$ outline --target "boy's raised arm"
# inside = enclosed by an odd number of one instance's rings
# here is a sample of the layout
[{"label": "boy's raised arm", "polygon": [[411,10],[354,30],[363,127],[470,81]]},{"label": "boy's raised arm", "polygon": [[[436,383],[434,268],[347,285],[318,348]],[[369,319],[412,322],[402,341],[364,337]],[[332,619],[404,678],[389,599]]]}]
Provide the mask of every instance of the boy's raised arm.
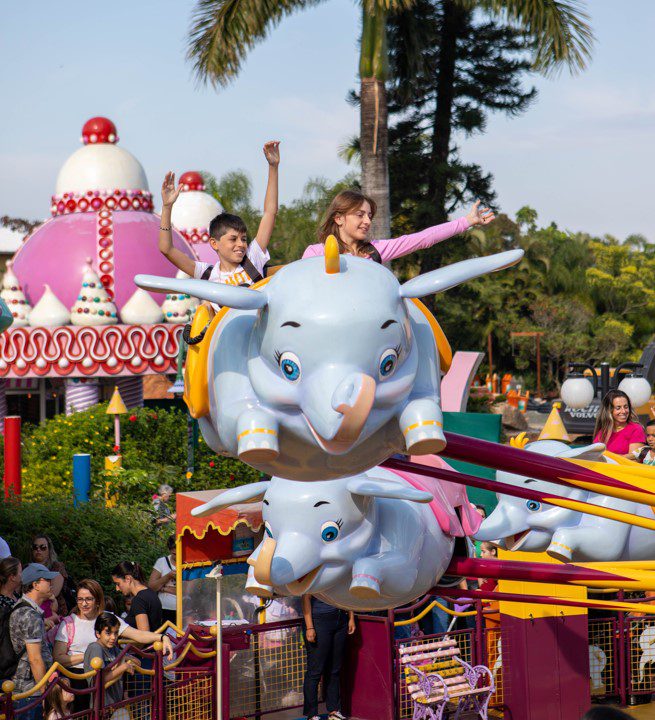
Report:
[{"label": "boy's raised arm", "polygon": [[263,151],[269,166],[268,180],[264,204],[264,212],[257,233],[255,240],[263,251],[266,251],[274,229],[276,217],[278,210],[278,168],[280,160],[279,141],[270,141],[265,144]]},{"label": "boy's raised arm", "polygon": [[162,208],[158,244],[160,252],[175,266],[191,277],[194,277],[195,262],[184,253],[173,246],[171,218],[172,206],[179,196],[180,188],[175,186],[175,174],[169,171],[166,175],[162,185]]}]

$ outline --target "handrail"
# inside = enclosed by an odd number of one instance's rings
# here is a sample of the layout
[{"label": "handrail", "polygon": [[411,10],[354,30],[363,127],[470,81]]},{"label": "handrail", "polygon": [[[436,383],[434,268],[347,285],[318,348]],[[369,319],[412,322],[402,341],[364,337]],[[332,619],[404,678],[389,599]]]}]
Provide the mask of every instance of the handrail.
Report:
[{"label": "handrail", "polygon": [[434,607],[438,607],[449,615],[456,617],[465,617],[474,616],[477,614],[477,610],[469,611],[455,611],[448,608],[435,599],[429,604],[417,615],[405,620],[394,622],[394,627],[400,627],[416,623],[428,614]]},{"label": "handrail", "polygon": [[28,698],[38,693],[48,682],[54,674],[60,672],[70,679],[87,679],[93,677],[98,673],[95,669],[82,674],[71,673],[58,662],[54,662],[41,679],[30,689],[22,693],[16,693],[12,694],[12,700],[20,700]]}]

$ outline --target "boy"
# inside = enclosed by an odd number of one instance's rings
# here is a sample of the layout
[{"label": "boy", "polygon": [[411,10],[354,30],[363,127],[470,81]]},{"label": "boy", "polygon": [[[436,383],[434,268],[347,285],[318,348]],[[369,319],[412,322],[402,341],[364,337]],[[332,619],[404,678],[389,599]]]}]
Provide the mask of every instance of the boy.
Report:
[{"label": "boy", "polygon": [[[120,620],[110,612],[104,612],[96,618],[94,629],[97,641],[89,644],[84,654],[84,672],[92,671],[91,660],[96,657],[100,658],[103,662],[103,668],[114,662],[121,652],[117,644],[120,627]],[[111,705],[120,702],[123,698],[123,681],[122,677],[125,673],[134,674],[136,665],[140,665],[138,659],[131,657],[125,659],[106,673],[103,679],[105,684],[117,679],[114,683],[105,689],[104,706]],[[94,682],[93,678],[89,678],[89,685]]]},{"label": "boy", "polygon": [[635,452],[635,454],[637,461],[647,465],[655,465],[655,420],[651,419],[646,424],[646,437],[647,445]]},{"label": "boy", "polygon": [[[247,245],[247,229],[241,217],[227,213],[222,213],[212,220],[209,227],[210,245],[218,256],[216,265],[193,260],[173,246],[171,230],[171,208],[179,195],[180,187],[175,188],[175,176],[171,171],[167,174],[162,186],[162,207],[159,240],[159,249],[170,262],[186,274],[196,279],[207,279],[214,282],[236,285],[250,285],[264,277],[264,266],[270,258],[267,248],[274,228],[278,205],[278,167],[280,158],[278,141],[268,141],[264,147],[264,154],[269,165],[268,183],[264,203],[264,211],[255,240]],[[220,308],[212,304],[216,311]]]}]

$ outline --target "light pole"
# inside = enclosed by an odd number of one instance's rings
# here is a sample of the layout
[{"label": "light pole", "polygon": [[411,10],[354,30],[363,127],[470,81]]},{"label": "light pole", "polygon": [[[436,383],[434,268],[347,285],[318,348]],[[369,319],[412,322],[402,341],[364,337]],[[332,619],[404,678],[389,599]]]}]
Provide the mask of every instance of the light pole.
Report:
[{"label": "light pole", "polygon": [[222,711],[222,637],[222,614],[221,610],[222,600],[222,585],[223,569],[222,564],[218,563],[206,576],[216,580],[216,648],[216,708],[217,706],[216,716],[217,720],[222,720],[223,716]]},{"label": "light pole", "polygon": [[[639,407],[647,402],[651,394],[651,385],[643,376],[643,364],[632,362],[621,363],[615,370],[612,377],[609,363],[600,363],[599,372],[589,363],[570,363],[567,377],[562,385],[561,392],[561,398],[570,408],[579,409],[588,407],[597,396],[601,403],[603,399],[610,390],[617,389],[626,393],[634,407]],[[584,376],[584,370],[590,370],[591,376]]]}]

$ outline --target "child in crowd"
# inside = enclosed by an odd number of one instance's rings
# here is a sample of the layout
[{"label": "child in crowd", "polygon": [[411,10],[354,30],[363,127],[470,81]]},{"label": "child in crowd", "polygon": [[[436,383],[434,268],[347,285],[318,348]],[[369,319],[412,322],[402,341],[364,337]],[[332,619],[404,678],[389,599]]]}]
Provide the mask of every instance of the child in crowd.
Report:
[{"label": "child in crowd", "polygon": [[[167,173],[162,186],[162,207],[159,240],[159,249],[166,258],[180,270],[193,278],[234,285],[252,285],[265,275],[265,265],[270,258],[267,248],[274,228],[278,207],[278,168],[280,157],[278,141],[268,141],[264,147],[264,154],[269,166],[268,182],[264,203],[264,212],[254,241],[247,243],[247,229],[243,220],[235,215],[223,212],[212,220],[209,227],[210,245],[218,255],[216,264],[195,261],[173,245],[171,229],[171,209],[180,192],[180,186],[175,187],[175,176],[173,172]],[[213,304],[215,310],[220,309]]]},{"label": "child in crowd", "polygon": [[[89,644],[84,655],[84,672],[92,671],[91,660],[97,657],[103,661],[103,668],[113,663],[118,657],[120,653],[118,642],[120,623],[117,617],[111,613],[105,611],[96,618],[94,629],[97,640]],[[135,666],[141,665],[137,658],[126,657],[122,662],[112,668],[104,677],[105,684],[115,680],[117,681],[105,689],[104,706],[120,702],[123,698],[123,675],[127,673],[133,675],[135,671]],[[89,678],[89,682],[93,683],[93,678]]]},{"label": "child in crowd", "polygon": [[653,420],[649,420],[646,424],[646,437],[647,445],[645,446],[635,453],[637,461],[643,464],[650,465],[655,465],[655,419]]},{"label": "child in crowd", "polygon": [[337,239],[340,253],[371,259],[377,262],[387,262],[419,250],[429,248],[438,243],[477,225],[486,225],[494,220],[495,214],[488,208],[480,206],[480,201],[476,201],[467,214],[456,220],[430,227],[419,232],[391,239],[377,240],[369,238],[372,220],[376,212],[376,204],[373,199],[356,190],[345,190],[335,196],[326,213],[324,221],[318,231],[318,243],[309,245],[303,254],[303,258],[324,255],[326,238],[333,234]]},{"label": "child in crowd", "polygon": [[[495,545],[487,541],[481,542],[480,557],[483,560],[498,560],[498,550]],[[479,578],[479,589],[485,591],[495,591],[497,588],[497,580],[493,578]],[[495,628],[500,626],[500,615],[496,612],[485,614],[485,626],[488,628]],[[486,605],[487,609],[498,610],[498,604],[495,600]]]},{"label": "child in crowd", "polygon": [[66,690],[57,683],[49,689],[45,697],[44,704],[44,716],[45,720],[60,720],[64,717],[70,715],[73,711],[70,707],[74,700],[74,694]]}]

